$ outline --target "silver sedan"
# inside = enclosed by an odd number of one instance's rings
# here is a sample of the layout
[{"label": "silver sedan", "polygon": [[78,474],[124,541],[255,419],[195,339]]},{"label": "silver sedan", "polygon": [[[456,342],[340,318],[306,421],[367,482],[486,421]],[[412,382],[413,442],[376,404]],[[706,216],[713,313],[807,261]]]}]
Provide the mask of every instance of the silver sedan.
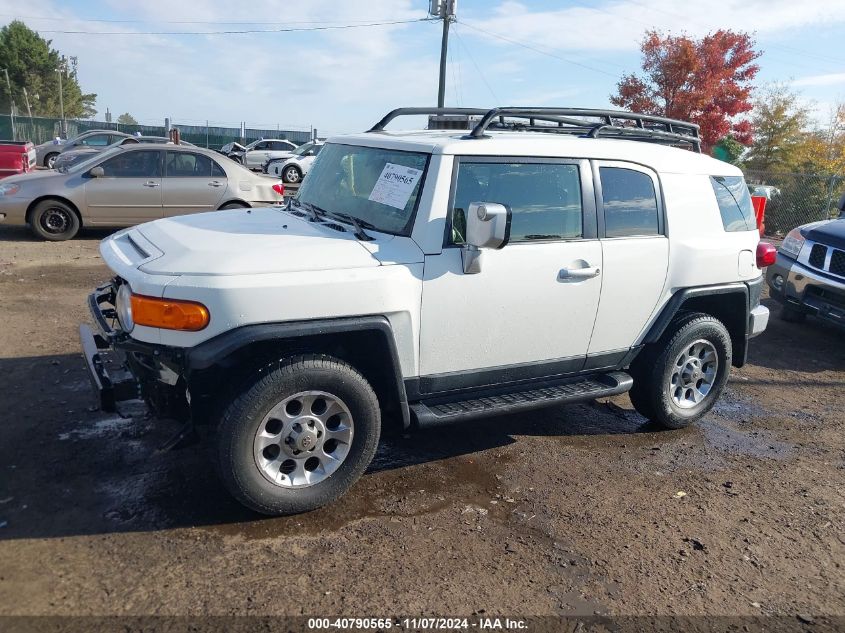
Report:
[{"label": "silver sedan", "polygon": [[125,227],[164,217],[223,209],[280,203],[283,199],[284,187],[278,179],[254,173],[214,151],[194,147],[134,144],[112,148],[62,171],[38,171],[0,181],[0,222],[11,225],[28,225],[37,236],[53,241],[70,239],[83,227]]}]

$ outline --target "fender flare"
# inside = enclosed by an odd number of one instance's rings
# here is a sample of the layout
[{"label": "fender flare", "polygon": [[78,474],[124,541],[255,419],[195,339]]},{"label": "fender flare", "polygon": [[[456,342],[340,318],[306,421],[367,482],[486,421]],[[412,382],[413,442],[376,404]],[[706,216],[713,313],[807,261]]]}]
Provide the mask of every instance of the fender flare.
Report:
[{"label": "fender flare", "polygon": [[402,418],[403,428],[407,429],[410,425],[410,412],[398,353],[392,328],[390,323],[384,316],[364,316],[347,318],[274,323],[266,323],[247,325],[225,332],[186,351],[185,366],[189,372],[201,371],[209,369],[244,346],[263,341],[293,340],[324,335],[358,332],[374,332],[381,336],[388,352],[389,371],[385,373],[392,377],[390,388],[395,391]]}]

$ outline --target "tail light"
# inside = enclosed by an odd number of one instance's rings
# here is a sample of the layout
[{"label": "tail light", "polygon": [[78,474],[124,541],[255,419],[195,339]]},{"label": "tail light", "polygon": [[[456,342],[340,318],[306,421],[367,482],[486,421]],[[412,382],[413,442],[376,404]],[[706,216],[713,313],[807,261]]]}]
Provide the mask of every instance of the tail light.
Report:
[{"label": "tail light", "polygon": [[282,183],[277,183],[273,185],[272,184],[272,188],[278,195],[283,196],[285,191],[284,186]]},{"label": "tail light", "polygon": [[777,256],[777,249],[772,244],[762,241],[758,243],[756,251],[756,263],[758,268],[762,269],[775,263]]}]

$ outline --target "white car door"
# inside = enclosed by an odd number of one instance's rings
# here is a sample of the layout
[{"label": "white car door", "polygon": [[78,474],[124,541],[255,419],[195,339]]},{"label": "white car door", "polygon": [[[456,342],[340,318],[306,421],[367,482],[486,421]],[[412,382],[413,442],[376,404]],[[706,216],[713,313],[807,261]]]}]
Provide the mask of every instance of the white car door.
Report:
[{"label": "white car door", "polygon": [[[444,248],[440,254],[426,256],[425,263],[420,330],[420,384],[423,394],[575,372],[583,369],[600,300],[602,251],[598,238],[592,177],[588,161],[548,159],[458,157]],[[466,211],[470,202],[501,202],[512,210],[510,241],[500,250],[484,250],[480,274],[463,274],[461,253]]]},{"label": "white car door", "polygon": [[244,164],[249,168],[256,168],[262,166],[267,159],[268,159],[270,147],[270,141],[261,141],[255,145],[252,149],[245,154]]},{"label": "white car door", "polygon": [[662,207],[661,190],[657,176],[652,170],[638,165],[616,161],[592,161],[599,205],[598,226],[604,258],[603,283],[603,298],[600,305],[589,351],[590,355],[621,358],[638,339],[656,309],[663,291],[668,271],[669,245]]}]

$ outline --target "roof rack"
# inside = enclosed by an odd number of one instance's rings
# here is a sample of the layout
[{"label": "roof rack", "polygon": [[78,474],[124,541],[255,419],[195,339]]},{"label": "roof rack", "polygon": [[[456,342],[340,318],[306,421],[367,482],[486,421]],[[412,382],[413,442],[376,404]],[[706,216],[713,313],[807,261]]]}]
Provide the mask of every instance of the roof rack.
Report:
[{"label": "roof rack", "polygon": [[[395,109],[387,114],[367,132],[383,132],[386,125],[399,116],[425,115],[452,115],[481,116],[480,120],[465,138],[477,139],[486,137],[485,132],[489,129],[502,129],[553,133],[574,134],[590,138],[605,137],[687,146],[697,152],[702,152],[698,125],[665,117],[620,111],[595,109],[534,107],[501,107],[492,109],[408,107]],[[528,122],[513,121],[519,118]]]}]

